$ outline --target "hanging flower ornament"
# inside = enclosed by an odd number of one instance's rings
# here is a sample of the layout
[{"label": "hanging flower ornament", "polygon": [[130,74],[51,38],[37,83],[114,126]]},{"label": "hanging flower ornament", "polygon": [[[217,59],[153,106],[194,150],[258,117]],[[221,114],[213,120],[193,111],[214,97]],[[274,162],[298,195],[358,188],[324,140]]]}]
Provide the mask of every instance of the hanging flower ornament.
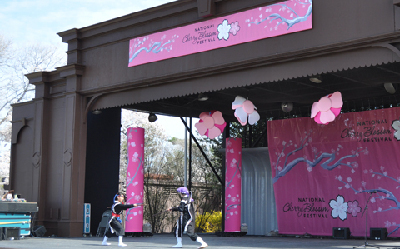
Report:
[{"label": "hanging flower ornament", "polygon": [[213,111],[209,112],[202,112],[199,117],[200,117],[200,121],[199,122],[195,124],[195,126],[200,135],[204,135],[210,138],[211,139],[213,139],[217,137],[222,134],[223,131],[226,126],[226,123],[223,117],[222,118],[222,113],[218,111]]},{"label": "hanging flower ornament", "polygon": [[254,125],[260,118],[260,116],[257,111],[257,109],[253,104],[252,102],[240,96],[237,96],[234,102],[232,102],[232,110],[236,110],[235,111],[234,115],[242,125],[243,126],[247,125],[247,120],[250,125]]},{"label": "hanging flower ornament", "polygon": [[400,141],[400,119],[398,120],[394,120],[392,123],[392,128],[395,130],[394,135],[394,137],[398,140],[396,141]]},{"label": "hanging flower ornament", "polygon": [[315,118],[313,120],[319,124],[327,124],[330,122],[334,121],[335,119],[339,114],[341,110],[343,104],[342,99],[342,94],[339,92],[335,92],[331,94],[330,94],[325,97],[322,97],[318,102],[314,102],[312,106],[311,114],[311,118]]}]

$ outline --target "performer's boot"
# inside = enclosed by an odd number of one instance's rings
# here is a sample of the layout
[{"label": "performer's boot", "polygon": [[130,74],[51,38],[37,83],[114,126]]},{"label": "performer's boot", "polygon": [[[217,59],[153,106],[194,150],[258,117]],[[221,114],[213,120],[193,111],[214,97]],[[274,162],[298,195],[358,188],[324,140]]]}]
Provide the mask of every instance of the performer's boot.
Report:
[{"label": "performer's boot", "polygon": [[126,247],[127,245],[122,242],[122,236],[117,237],[119,238],[119,241],[118,246],[122,247]]},{"label": "performer's boot", "polygon": [[108,239],[105,235],[103,239],[102,245],[109,246],[107,245],[111,245],[111,243],[107,243],[107,239]]},{"label": "performer's boot", "polygon": [[171,247],[175,248],[182,248],[182,237],[177,237],[177,244],[174,246]]},{"label": "performer's boot", "polygon": [[203,241],[201,237],[197,237],[197,240],[196,241],[202,244],[201,245],[201,246],[197,248],[204,248],[208,246],[208,244],[207,243]]}]

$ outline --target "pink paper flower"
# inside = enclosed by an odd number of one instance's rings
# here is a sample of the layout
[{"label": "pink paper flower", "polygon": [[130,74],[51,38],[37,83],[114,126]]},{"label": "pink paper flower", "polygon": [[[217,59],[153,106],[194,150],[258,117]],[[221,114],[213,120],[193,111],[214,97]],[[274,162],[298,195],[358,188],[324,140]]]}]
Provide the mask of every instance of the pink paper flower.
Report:
[{"label": "pink paper flower", "polygon": [[204,135],[210,138],[211,139],[213,139],[217,137],[222,134],[223,131],[226,126],[226,123],[223,117],[222,118],[222,113],[218,111],[214,111],[210,112],[202,112],[199,117],[200,117],[200,121],[199,122],[195,124],[195,126],[200,135]]},{"label": "pink paper flower", "polygon": [[239,27],[238,22],[235,22],[231,23],[231,28],[230,33],[231,33],[235,36],[240,29],[240,25]]},{"label": "pink paper flower", "polygon": [[330,122],[334,121],[335,119],[339,114],[341,110],[343,104],[342,100],[342,96],[340,92],[335,92],[325,97],[322,97],[318,102],[314,102],[312,106],[311,117],[312,118],[314,118],[315,122],[319,123],[320,124],[327,124]]},{"label": "pink paper flower", "polygon": [[232,109],[235,110],[234,116],[237,117],[238,121],[244,126],[247,124],[247,120],[250,125],[252,125],[256,123],[260,118],[259,113],[258,115],[257,109],[253,104],[252,102],[240,96],[237,96],[234,102],[232,102]]}]

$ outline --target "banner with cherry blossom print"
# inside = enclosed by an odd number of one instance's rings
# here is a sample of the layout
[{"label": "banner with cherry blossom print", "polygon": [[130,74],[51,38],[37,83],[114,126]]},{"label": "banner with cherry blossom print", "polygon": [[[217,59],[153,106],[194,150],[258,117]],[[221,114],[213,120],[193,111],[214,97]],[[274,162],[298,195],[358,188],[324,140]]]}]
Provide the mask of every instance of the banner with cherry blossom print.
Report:
[{"label": "banner with cherry blossom print", "polygon": [[129,60],[128,67],[130,67],[175,57],[179,57],[195,53],[207,51],[219,48],[233,46],[241,43],[250,42],[271,37],[274,37],[310,29],[312,28],[312,0],[288,0],[290,1],[281,2],[267,6],[257,8],[223,17],[216,18],[203,22],[195,23],[187,26],[175,28],[167,31],[155,33],[142,37],[138,37],[130,40],[129,49]]},{"label": "banner with cherry blossom print", "polygon": [[[301,235],[307,233],[312,235],[331,236],[333,227],[349,227],[352,235],[361,237],[365,236],[366,216],[368,224],[368,237],[370,227],[387,227],[388,236],[399,237],[400,231],[400,107],[393,108],[340,114],[333,122],[326,125],[318,124],[311,118],[297,118],[271,121],[267,123],[268,135],[268,141],[277,211],[277,217],[279,233],[284,234],[296,234]],[[368,201],[368,209],[365,208]]]},{"label": "banner with cherry blossom print", "polygon": [[242,159],[242,138],[226,138],[226,167],[225,190],[225,232],[241,232],[241,181]]},{"label": "banner with cherry blossom print", "polygon": [[[126,186],[127,203],[131,204],[138,203],[143,203],[143,195],[144,173],[143,169],[144,159],[144,137],[145,129],[138,127],[129,127],[127,130],[127,154],[128,160]],[[143,206],[139,206],[134,208],[128,209],[126,213],[126,225],[125,232],[142,232],[143,220]]]}]

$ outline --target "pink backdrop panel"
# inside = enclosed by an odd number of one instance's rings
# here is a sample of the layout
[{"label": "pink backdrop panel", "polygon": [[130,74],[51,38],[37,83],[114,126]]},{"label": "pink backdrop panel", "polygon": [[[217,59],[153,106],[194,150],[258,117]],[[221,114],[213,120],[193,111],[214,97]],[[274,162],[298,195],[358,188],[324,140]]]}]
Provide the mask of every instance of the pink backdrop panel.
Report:
[{"label": "pink backdrop panel", "polygon": [[233,46],[241,43],[250,42],[270,37],[274,37],[305,30],[312,28],[312,0],[306,0],[301,3],[295,0],[290,0],[263,7],[261,7],[223,17],[215,18],[210,20],[172,29],[167,31],[154,33],[144,37],[138,37],[130,40],[129,51],[129,61],[128,68],[146,63],[207,51],[219,48]]},{"label": "pink backdrop panel", "polygon": [[[127,137],[128,135],[127,144],[128,158],[127,177],[126,181],[127,185],[127,203],[133,204],[136,203],[143,203],[143,193],[144,175],[143,171],[144,157],[144,134],[145,130],[143,128],[135,127],[129,127],[127,130]],[[127,210],[126,225],[126,232],[142,232],[143,220],[143,208],[142,206],[133,208]]]},{"label": "pink backdrop panel", "polygon": [[[308,233],[313,235],[332,236],[332,227],[349,227],[352,235],[361,237],[365,236],[366,224],[366,216],[368,224],[368,237],[370,227],[386,227],[390,237],[400,237],[400,194],[398,190],[400,183],[400,107],[393,108],[341,114],[332,122],[327,125],[317,124],[312,118],[298,118],[272,121],[267,123],[268,135],[268,141],[277,211],[279,233],[286,234],[303,234]],[[369,207],[365,210],[367,202]]]},{"label": "pink backdrop panel", "polygon": [[225,191],[225,201],[226,205],[225,210],[225,232],[240,232],[241,224],[241,181],[242,159],[242,138],[226,138],[226,168]]}]

